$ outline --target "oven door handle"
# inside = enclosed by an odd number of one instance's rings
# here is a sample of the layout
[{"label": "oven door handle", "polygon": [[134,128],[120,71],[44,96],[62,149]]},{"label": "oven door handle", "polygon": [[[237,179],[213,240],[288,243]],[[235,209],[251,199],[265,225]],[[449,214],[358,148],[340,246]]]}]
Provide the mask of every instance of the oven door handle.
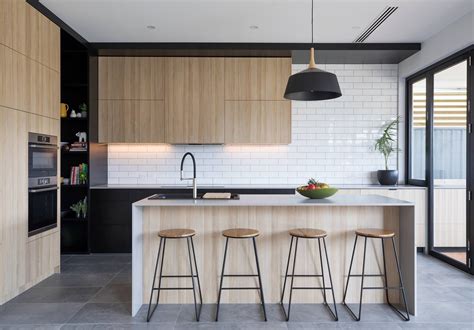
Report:
[{"label": "oven door handle", "polygon": [[57,186],[53,187],[38,189],[30,189],[28,190],[31,194],[32,193],[46,192],[49,191],[58,190],[60,188]]},{"label": "oven door handle", "polygon": [[58,149],[58,146],[52,145],[35,144],[29,144],[30,147],[35,148],[41,148],[54,149]]}]

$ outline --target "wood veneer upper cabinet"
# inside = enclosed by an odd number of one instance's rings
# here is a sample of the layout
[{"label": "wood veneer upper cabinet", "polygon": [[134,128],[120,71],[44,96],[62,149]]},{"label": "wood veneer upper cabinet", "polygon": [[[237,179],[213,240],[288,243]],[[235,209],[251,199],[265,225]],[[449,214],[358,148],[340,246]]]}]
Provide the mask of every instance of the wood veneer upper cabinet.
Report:
[{"label": "wood veneer upper cabinet", "polygon": [[224,143],[224,58],[191,58],[167,58],[165,68],[165,79],[166,83],[165,90],[165,141],[169,143]]},{"label": "wood veneer upper cabinet", "polygon": [[164,58],[154,57],[99,57],[99,99],[122,100],[163,100],[164,96],[163,85],[164,87]]},{"label": "wood veneer upper cabinet", "polygon": [[291,58],[225,58],[225,100],[284,100],[283,96],[289,76],[291,75]]},{"label": "wood veneer upper cabinet", "polygon": [[164,143],[164,101],[142,100],[99,100],[99,142],[106,143]]},{"label": "wood veneer upper cabinet", "polygon": [[291,103],[288,101],[225,101],[225,143],[265,144],[287,144],[291,143]]}]

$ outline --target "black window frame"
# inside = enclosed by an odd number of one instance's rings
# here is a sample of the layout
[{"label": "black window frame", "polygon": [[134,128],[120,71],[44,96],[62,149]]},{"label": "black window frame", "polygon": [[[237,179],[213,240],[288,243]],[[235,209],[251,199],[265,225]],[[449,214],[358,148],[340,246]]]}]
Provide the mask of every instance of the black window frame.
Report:
[{"label": "black window frame", "polygon": [[[467,195],[471,194],[472,198],[469,201],[466,195],[466,224],[467,260],[467,264],[463,264],[440,253],[433,249],[433,240],[434,230],[433,226],[434,206],[434,179],[432,174],[433,164],[433,91],[434,75],[464,60],[468,60],[468,67],[467,80],[468,85],[467,98],[468,102],[467,125],[473,125],[474,119],[473,109],[474,105],[474,45],[471,45],[433,64],[406,78],[406,98],[405,115],[406,121],[405,125],[406,133],[405,145],[406,155],[406,164],[405,179],[408,185],[423,186],[428,188],[428,208],[427,213],[428,239],[426,248],[429,254],[434,256],[460,269],[469,273],[474,274],[474,252],[471,246],[474,242],[474,158],[474,127],[472,133],[468,135],[467,142],[466,158],[467,164],[466,191]],[[412,85],[417,82],[426,78],[426,141],[425,180],[414,179],[411,177],[412,161],[411,151],[412,107]]]}]

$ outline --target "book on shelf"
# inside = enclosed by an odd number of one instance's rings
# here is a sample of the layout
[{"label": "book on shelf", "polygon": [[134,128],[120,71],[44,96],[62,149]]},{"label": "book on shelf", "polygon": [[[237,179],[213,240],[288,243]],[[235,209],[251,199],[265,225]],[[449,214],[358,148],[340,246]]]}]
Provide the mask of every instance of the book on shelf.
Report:
[{"label": "book on shelf", "polygon": [[74,185],[85,184],[87,183],[87,179],[88,165],[84,163],[71,167],[70,180],[70,185]]},{"label": "book on shelf", "polygon": [[85,142],[73,142],[75,143],[71,143],[69,149],[70,152],[85,151],[87,151],[87,143]]}]

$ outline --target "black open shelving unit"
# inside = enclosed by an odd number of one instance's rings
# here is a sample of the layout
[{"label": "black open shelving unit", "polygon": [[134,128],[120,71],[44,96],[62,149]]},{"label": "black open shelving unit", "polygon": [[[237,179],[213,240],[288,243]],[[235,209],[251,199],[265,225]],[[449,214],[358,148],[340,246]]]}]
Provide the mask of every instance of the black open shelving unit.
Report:
[{"label": "black open shelving unit", "polygon": [[[72,152],[61,149],[61,177],[70,179],[71,167],[84,163],[89,166],[90,162],[89,153],[90,149],[89,136],[89,110],[86,118],[69,118],[72,109],[78,112],[80,103],[90,104],[89,95],[89,57],[87,49],[62,29],[61,34],[61,102],[69,105],[68,117],[61,119],[61,142],[73,143],[79,139],[74,135],[78,132],[87,132],[87,151],[76,151]],[[81,254],[90,252],[89,234],[90,230],[89,213],[89,194],[90,172],[89,167],[86,184],[70,185],[61,184],[61,254]],[[76,218],[74,213],[69,207],[86,197],[88,202],[86,218]]]}]

